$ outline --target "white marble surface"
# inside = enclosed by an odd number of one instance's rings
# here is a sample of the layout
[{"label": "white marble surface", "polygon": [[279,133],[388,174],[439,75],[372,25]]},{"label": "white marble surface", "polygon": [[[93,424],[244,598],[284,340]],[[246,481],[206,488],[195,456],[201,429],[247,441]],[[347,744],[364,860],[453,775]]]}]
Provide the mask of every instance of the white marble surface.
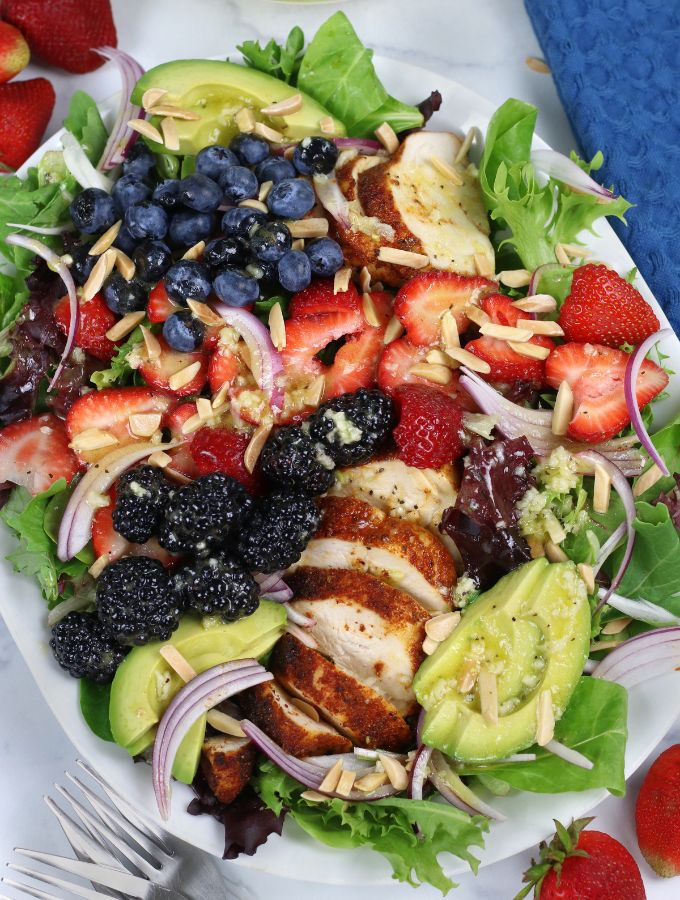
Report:
[{"label": "white marble surface", "polygon": [[[521,0],[421,0],[415,3],[402,0],[356,0],[343,4],[362,37],[382,54],[416,63],[466,84],[497,103],[512,94],[540,106],[539,131],[555,147],[568,151],[574,140],[550,78],[530,71],[524,63],[526,55],[541,55]],[[74,753],[69,741],[56,724],[4,628],[0,622],[0,862],[11,859],[14,845],[65,851],[61,833],[40,799],[73,763]],[[228,54],[243,38],[283,36],[293,24],[299,24],[310,34],[338,5],[276,4],[262,0],[113,0],[120,45],[147,66],[172,58]],[[678,883],[656,878],[637,853],[633,815],[634,798],[648,762],[630,783],[627,799],[609,799],[597,808],[597,826],[622,840],[640,861],[649,900],[670,900],[678,895]],[[311,885],[243,870],[225,862],[225,877],[245,896],[265,899],[275,892],[282,900],[345,899],[347,889]],[[482,870],[477,879],[465,875],[455,896],[461,900],[508,900],[518,891],[529,852]],[[112,67],[78,78],[33,66],[28,74],[45,74],[53,80],[59,100],[49,131],[59,127],[71,92],[80,86],[100,101],[118,88]],[[413,896],[410,888],[396,885],[384,888],[351,889],[356,900],[383,900]],[[660,749],[680,740],[680,726],[676,726]],[[440,894],[424,887],[418,894],[423,900]],[[291,859],[289,875],[295,874],[295,859]]]}]

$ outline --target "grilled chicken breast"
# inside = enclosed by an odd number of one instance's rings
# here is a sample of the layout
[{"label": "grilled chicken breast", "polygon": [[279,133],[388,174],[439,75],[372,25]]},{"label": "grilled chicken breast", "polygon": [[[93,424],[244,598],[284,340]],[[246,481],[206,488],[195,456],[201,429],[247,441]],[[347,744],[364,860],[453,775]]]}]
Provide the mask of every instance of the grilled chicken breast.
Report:
[{"label": "grilled chicken breast", "polygon": [[397,751],[405,749],[412,740],[411,729],[394,705],[383,696],[328,660],[318,651],[308,647],[291,634],[284,634],[275,646],[270,661],[270,667],[279,682],[292,694],[315,706],[323,716],[354,743],[359,745]]},{"label": "grilled chicken breast", "polygon": [[331,659],[334,664],[389,700],[404,717],[415,712],[417,705],[412,688],[413,677],[424,658],[422,643],[425,637],[424,626],[429,616],[420,604],[409,595],[387,585],[370,575],[352,570],[302,567],[289,577],[288,582],[296,597],[291,605],[298,611],[313,618],[316,624],[307,630],[317,643],[319,652]]},{"label": "grilled chicken breast", "polygon": [[211,790],[222,803],[229,804],[238,796],[248,783],[252,775],[256,754],[256,748],[248,739],[221,735],[206,739],[203,745],[201,759],[201,768]]},{"label": "grilled chicken breast", "polygon": [[350,740],[325,722],[316,721],[294,705],[290,697],[278,683],[269,681],[248,689],[239,695],[239,704],[248,718],[281,746],[286,752],[298,757],[343,753],[351,751],[352,745]]},{"label": "grilled chicken breast", "polygon": [[303,552],[299,561],[292,569],[302,566],[338,569],[348,568],[366,572],[395,587],[410,594],[430,611],[441,612],[449,608],[452,589],[457,579],[453,560],[441,541],[425,528],[417,524],[392,518],[377,508],[361,500],[347,497],[324,497],[318,501],[323,517],[319,530]]}]

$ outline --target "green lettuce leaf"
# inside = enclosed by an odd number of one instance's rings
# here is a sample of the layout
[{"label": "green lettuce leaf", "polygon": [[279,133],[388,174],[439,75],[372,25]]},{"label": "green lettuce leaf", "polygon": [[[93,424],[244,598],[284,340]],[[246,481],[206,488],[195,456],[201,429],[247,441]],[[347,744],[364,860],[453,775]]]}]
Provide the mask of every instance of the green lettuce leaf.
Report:
[{"label": "green lettuce leaf", "polygon": [[129,336],[126,342],[118,347],[113,357],[109,368],[96,371],[91,375],[90,380],[99,390],[118,385],[125,385],[131,382],[134,375],[134,371],[129,364],[128,357],[133,348],[142,342],[143,334],[139,325]]},{"label": "green lettuce leaf", "polygon": [[101,157],[108,138],[108,133],[95,102],[91,96],[81,90],[77,90],[72,96],[67,116],[64,121],[64,127],[72,133],[80,143],[91,162],[96,165]]},{"label": "green lettuce leaf", "polygon": [[242,54],[247,65],[285,82],[295,84],[303,54],[305,39],[301,28],[296,26],[290,31],[285,44],[279,44],[272,39],[263,47],[256,41],[246,41],[237,48]]},{"label": "green lettuce leaf", "polygon": [[[271,763],[262,763],[254,781],[255,789],[265,803],[277,814],[285,807],[298,824],[310,835],[328,846],[345,849],[366,846],[384,855],[392,865],[395,879],[416,886],[422,883],[431,884],[445,894],[455,885],[444,873],[438,859],[439,854],[446,852],[465,860],[475,872],[479,863],[469,848],[484,846],[483,832],[488,830],[488,821],[482,817],[472,817],[447,804],[428,800],[414,801],[402,798],[390,798],[368,803],[347,803],[336,798],[323,803],[308,802],[301,797],[304,788]],[[415,825],[422,831],[419,838],[414,831]]]},{"label": "green lettuce leaf", "polygon": [[80,688],[80,708],[86,723],[93,732],[104,741],[115,742],[112,733],[109,718],[109,712],[111,688],[111,684],[99,684],[88,679],[81,679],[79,684]]}]

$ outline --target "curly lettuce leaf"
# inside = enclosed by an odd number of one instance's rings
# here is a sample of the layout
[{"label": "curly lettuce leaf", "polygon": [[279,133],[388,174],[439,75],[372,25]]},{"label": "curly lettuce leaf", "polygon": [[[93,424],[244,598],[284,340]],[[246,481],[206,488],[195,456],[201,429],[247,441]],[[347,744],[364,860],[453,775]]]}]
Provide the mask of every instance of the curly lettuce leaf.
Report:
[{"label": "curly lettuce leaf", "polygon": [[242,54],[247,65],[285,82],[295,84],[302,59],[305,41],[304,34],[300,27],[295,26],[288,35],[285,44],[280,44],[272,39],[263,47],[256,41],[246,41],[237,48]]},{"label": "curly lettuce leaf", "polygon": [[76,90],[72,96],[68,113],[64,121],[64,127],[74,135],[81,145],[92,163],[96,164],[101,157],[108,138],[108,132],[102,120],[98,107],[90,95],[81,90]]},{"label": "curly lettuce leaf", "polygon": [[143,341],[143,334],[139,325],[130,335],[126,341],[118,347],[111,361],[109,368],[96,371],[91,375],[90,380],[98,390],[115,386],[122,386],[131,382],[134,376],[134,371],[130,365],[128,360],[130,352]]}]

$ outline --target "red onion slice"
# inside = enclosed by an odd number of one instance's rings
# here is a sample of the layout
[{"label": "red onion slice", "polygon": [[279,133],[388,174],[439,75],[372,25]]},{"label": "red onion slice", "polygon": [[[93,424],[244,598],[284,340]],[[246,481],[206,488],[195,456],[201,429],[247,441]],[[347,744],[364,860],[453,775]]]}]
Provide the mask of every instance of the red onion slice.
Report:
[{"label": "red onion slice", "polygon": [[531,161],[536,169],[549,177],[561,182],[576,191],[608,200],[616,198],[612,191],[600,185],[570,158],[554,150],[538,150],[531,153]]},{"label": "red onion slice", "polygon": [[553,739],[548,742],[543,748],[566,762],[587,770],[592,770],[594,766],[593,762],[581,753]]},{"label": "red onion slice", "polygon": [[141,108],[132,104],[130,98],[136,83],[144,72],[142,66],[132,57],[116,48],[108,47],[96,48],[96,53],[113,61],[118,67],[122,81],[120,103],[115,122],[112,128],[106,145],[96,168],[104,171],[108,171],[123,163],[130,148],[138,138],[138,134],[127,127],[128,121],[135,118],[145,118],[145,113]]},{"label": "red onion slice", "polygon": [[349,203],[339,187],[336,179],[318,175],[313,178],[316,196],[323,207],[344,230],[351,227]]},{"label": "red onion slice", "polygon": [[429,780],[446,801],[469,814],[480,814],[499,821],[504,821],[507,817],[477,796],[460,778],[451,768],[440,751],[434,751],[431,758],[431,770]]},{"label": "red onion slice", "polygon": [[286,601],[284,604],[289,622],[290,622],[302,628],[309,628],[314,626],[316,622],[313,618],[299,612],[295,609]]},{"label": "red onion slice", "polygon": [[339,150],[346,149],[355,148],[361,151],[366,155],[374,155],[375,153],[384,149],[380,142],[376,140],[364,138],[342,137],[332,138]]},{"label": "red onion slice", "polygon": [[[665,608],[646,600],[640,599],[633,599],[622,596],[611,591],[607,599],[607,604],[614,609],[634,619],[656,627],[663,627],[673,625],[680,625],[680,618]],[[601,590],[600,597],[606,592]]]},{"label": "red onion slice", "polygon": [[56,272],[62,280],[68,293],[70,322],[65,345],[63,352],[54,374],[48,386],[48,390],[52,390],[63,370],[65,362],[69,357],[73,347],[79,323],[80,311],[76,287],[69,269],[58,254],[41,242],[36,239],[17,234],[10,234],[5,238],[6,244],[21,247],[34,253],[47,262],[49,268]]},{"label": "red onion slice", "polygon": [[409,776],[409,783],[408,790],[410,798],[414,800],[422,800],[424,786],[428,776],[428,769],[433,751],[431,747],[422,745],[418,748]]},{"label": "red onion slice", "polygon": [[618,526],[601,547],[597,557],[596,563],[593,566],[593,575],[597,574],[606,560],[616,548],[621,540],[626,535],[627,529],[625,520]]},{"label": "red onion slice", "polygon": [[75,230],[75,226],[70,222],[60,226],[48,227],[35,226],[26,224],[8,222],[6,227],[16,228],[25,231],[46,236],[57,236]]},{"label": "red onion slice", "polygon": [[103,190],[110,194],[113,187],[113,182],[94,167],[87,156],[83,148],[76,138],[66,130],[60,138],[63,148],[63,155],[65,164],[70,173],[83,189],[94,188]]},{"label": "red onion slice", "polygon": [[538,294],[541,277],[549,271],[564,268],[561,264],[556,262],[540,265],[532,274],[527,290],[527,296],[534,296]]},{"label": "red onion slice", "polygon": [[624,379],[624,388],[626,403],[633,427],[641,443],[653,461],[659,468],[664,476],[668,476],[670,473],[664,460],[655,448],[644,424],[636,396],[636,387],[640,370],[647,354],[658,341],[671,337],[673,333],[671,329],[667,328],[658,331],[646,338],[635,350],[630,356],[626,368]]},{"label": "red onion slice", "polygon": [[613,650],[599,663],[593,672],[593,676],[618,683],[625,687],[630,688],[644,681],[661,675],[680,670],[680,627],[675,626],[644,633],[629,639]]}]

